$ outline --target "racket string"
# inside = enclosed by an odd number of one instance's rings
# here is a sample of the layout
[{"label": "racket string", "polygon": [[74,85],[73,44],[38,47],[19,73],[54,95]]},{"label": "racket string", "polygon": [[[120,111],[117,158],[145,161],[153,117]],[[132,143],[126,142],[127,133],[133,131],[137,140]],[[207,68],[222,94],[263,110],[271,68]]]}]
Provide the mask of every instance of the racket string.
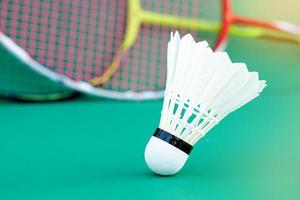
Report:
[{"label": "racket string", "polygon": [[102,74],[108,64],[113,58],[115,53],[120,46],[123,38],[125,26],[126,14],[126,1],[117,1],[114,3],[110,1],[50,1],[11,1],[5,0],[0,3],[2,8],[7,8],[7,11],[1,9],[1,29],[4,29],[6,34],[9,36],[22,47],[35,59],[55,71],[66,75],[77,80],[89,80],[94,76],[98,76]]},{"label": "racket string", "polygon": [[[111,78],[110,82],[106,83],[103,87],[110,89],[116,88],[122,91],[132,90],[137,91],[151,90],[155,91],[164,89],[165,85],[167,58],[167,44],[165,41],[169,41],[170,32],[178,30],[183,34],[186,33],[191,32],[197,40],[206,39],[212,46],[217,35],[211,34],[204,34],[193,31],[183,29],[180,27],[174,27],[140,24],[138,37],[133,47],[129,49],[127,53],[123,57],[118,70]],[[209,15],[200,9],[203,4],[203,1],[185,1],[179,0],[173,1],[163,1],[159,3],[153,0],[142,0],[141,5],[142,9],[152,11],[159,13],[165,13],[174,16],[182,16],[196,18],[201,18],[205,15]],[[217,14],[219,10],[217,5],[214,10]],[[210,10],[210,16],[215,14],[211,8]]]},{"label": "racket string", "polygon": [[[0,25],[4,27],[5,33],[9,36],[28,52],[37,61],[58,73],[66,75],[72,79],[89,81],[91,78],[101,76],[111,64],[122,44],[127,26],[127,1],[111,1],[107,0],[99,1],[94,0],[86,1],[75,0],[53,1],[38,1],[30,0],[26,1],[16,0],[15,1],[3,0],[0,4],[1,8],[7,8],[7,10],[1,10],[1,14]],[[166,67],[166,48],[169,35],[171,31],[180,30],[181,34],[191,32],[197,40],[206,39],[213,43],[215,37],[208,37],[204,34],[193,31],[186,30],[179,27],[166,27],[143,24],[139,27],[139,32],[137,40],[133,47],[123,56],[119,67],[108,82],[101,86],[106,89],[120,91],[126,91],[131,90],[138,91],[151,90],[155,91],[164,89],[165,85]],[[153,0],[141,0],[142,9],[163,13],[194,18],[200,18],[212,15],[220,11],[216,8],[206,11],[200,7],[205,5],[204,1],[198,1],[170,0],[159,3]]]}]

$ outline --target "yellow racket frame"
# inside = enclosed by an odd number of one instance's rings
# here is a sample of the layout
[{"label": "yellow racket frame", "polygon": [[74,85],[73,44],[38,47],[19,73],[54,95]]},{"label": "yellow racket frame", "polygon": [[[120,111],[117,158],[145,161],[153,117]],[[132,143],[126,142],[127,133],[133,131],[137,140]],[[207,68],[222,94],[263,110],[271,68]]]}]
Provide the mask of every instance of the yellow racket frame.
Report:
[{"label": "yellow racket frame", "polygon": [[[120,62],[124,53],[134,45],[138,36],[140,26],[143,24],[155,25],[173,27],[178,27],[195,31],[211,32],[215,33],[219,31],[221,27],[221,24],[216,22],[211,22],[204,20],[185,17],[176,16],[165,14],[160,13],[152,11],[144,10],[141,6],[140,0],[127,0],[127,21],[124,39],[110,66],[106,70],[100,77],[93,78],[90,82],[94,85],[101,85],[109,81],[113,74],[118,70]],[[257,38],[275,40],[279,40],[295,44],[300,44],[300,36],[278,31],[271,30],[266,28],[242,26],[236,26],[232,25],[229,32],[231,35],[248,38]]]}]

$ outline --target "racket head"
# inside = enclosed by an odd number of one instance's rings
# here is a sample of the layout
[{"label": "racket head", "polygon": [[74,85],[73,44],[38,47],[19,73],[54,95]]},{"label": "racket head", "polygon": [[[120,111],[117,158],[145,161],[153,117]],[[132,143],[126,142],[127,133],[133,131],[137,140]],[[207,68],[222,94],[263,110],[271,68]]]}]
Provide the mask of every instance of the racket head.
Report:
[{"label": "racket head", "polygon": [[[127,1],[98,1],[92,0],[83,2],[79,0],[51,1],[26,1],[16,0],[12,1],[2,0],[1,7],[0,27],[7,35],[31,56],[35,60],[43,66],[60,75],[64,75],[72,80],[85,83],[95,77],[101,77],[110,66],[118,51],[122,46],[126,32],[128,9]],[[198,40],[207,40],[212,46],[218,34],[194,31],[180,27],[142,24],[138,27],[138,38],[134,44],[122,57],[117,70],[109,80],[97,88],[85,90],[90,93],[111,98],[126,99],[148,99],[161,97],[165,86],[166,75],[167,43],[169,39],[170,32],[177,30],[182,34],[189,32]],[[219,19],[220,2],[204,0],[199,2],[195,0],[184,1],[178,0],[170,0],[159,3],[153,0],[141,0],[141,7],[146,10],[182,17],[215,20]],[[11,77],[15,79],[24,77],[22,73],[14,73]],[[33,86],[23,79],[23,85]],[[14,95],[19,94],[16,89]]]},{"label": "racket head", "polygon": [[[84,2],[79,0],[71,1],[24,1],[14,0],[12,1],[4,0],[0,2],[0,29],[19,46],[27,52],[31,58],[39,63],[40,67],[35,68],[29,67],[18,61],[12,64],[8,62],[7,58],[14,57],[12,52],[3,50],[3,62],[8,65],[0,77],[3,84],[3,92],[0,91],[0,95],[7,96],[12,96],[23,99],[42,100],[53,96],[57,96],[53,99],[65,98],[65,90],[69,91],[73,89],[66,88],[66,85],[61,88],[56,83],[52,83],[44,73],[39,75],[45,79],[39,84],[41,80],[36,78],[39,69],[46,68],[59,75],[63,75],[79,83],[83,81],[87,81],[96,76],[100,76],[109,64],[111,63],[116,51],[120,48],[125,28],[126,16],[126,1],[115,2],[90,0]],[[32,80],[37,80],[33,84]],[[18,56],[14,56],[17,60]]]}]

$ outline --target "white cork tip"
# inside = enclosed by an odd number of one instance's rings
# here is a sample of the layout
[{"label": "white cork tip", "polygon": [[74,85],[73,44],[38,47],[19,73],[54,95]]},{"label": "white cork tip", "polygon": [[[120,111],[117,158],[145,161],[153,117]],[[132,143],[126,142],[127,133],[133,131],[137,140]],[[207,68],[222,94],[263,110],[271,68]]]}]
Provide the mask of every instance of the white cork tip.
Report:
[{"label": "white cork tip", "polygon": [[160,139],[153,136],[152,136],[149,141],[146,147],[145,152],[145,159],[146,163],[151,170],[156,174],[165,176],[172,175],[178,172],[184,165],[189,156],[189,155],[177,148]]}]

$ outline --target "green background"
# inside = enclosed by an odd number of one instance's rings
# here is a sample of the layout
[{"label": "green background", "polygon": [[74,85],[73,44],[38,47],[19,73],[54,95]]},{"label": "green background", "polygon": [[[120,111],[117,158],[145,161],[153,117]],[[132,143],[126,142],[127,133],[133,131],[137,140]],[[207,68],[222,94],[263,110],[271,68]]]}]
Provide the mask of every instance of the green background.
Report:
[{"label": "green background", "polygon": [[143,156],[145,145],[158,124],[162,101],[134,102],[122,102],[86,97],[64,102],[35,104],[0,101],[0,199],[123,199],[285,199],[300,199],[300,122],[300,47],[261,41],[232,38],[228,50],[233,62],[246,62],[251,70],[259,71],[262,78],[267,80],[268,86],[262,96],[227,117],[196,145],[187,164],[181,172],[171,177],[161,177],[153,175],[145,165]]}]

